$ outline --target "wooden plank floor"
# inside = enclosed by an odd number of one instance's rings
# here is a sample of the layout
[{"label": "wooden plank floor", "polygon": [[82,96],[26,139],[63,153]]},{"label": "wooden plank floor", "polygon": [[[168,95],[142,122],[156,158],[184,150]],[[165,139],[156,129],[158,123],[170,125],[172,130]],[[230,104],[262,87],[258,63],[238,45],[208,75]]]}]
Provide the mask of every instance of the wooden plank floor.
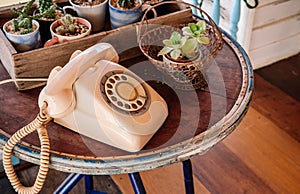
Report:
[{"label": "wooden plank floor", "polygon": [[[196,193],[300,193],[300,114],[299,91],[300,55],[279,62],[270,67],[259,70],[255,72],[255,87],[253,99],[249,110],[246,116],[236,130],[223,141],[215,146],[205,154],[193,157],[192,159],[194,174],[195,189]],[[180,163],[166,167],[157,169],[150,171],[142,172],[141,175],[148,193],[184,193],[183,177]],[[112,175],[114,176],[94,177],[95,187],[111,193],[133,193],[129,180],[127,175]],[[52,193],[68,174],[51,170],[47,179],[46,184],[41,193]],[[25,170],[19,172],[23,182],[27,184],[31,183],[35,177],[38,167],[34,166]],[[14,193],[6,178],[7,177],[0,178],[0,193]],[[83,193],[83,180],[74,189],[71,193]]]}]

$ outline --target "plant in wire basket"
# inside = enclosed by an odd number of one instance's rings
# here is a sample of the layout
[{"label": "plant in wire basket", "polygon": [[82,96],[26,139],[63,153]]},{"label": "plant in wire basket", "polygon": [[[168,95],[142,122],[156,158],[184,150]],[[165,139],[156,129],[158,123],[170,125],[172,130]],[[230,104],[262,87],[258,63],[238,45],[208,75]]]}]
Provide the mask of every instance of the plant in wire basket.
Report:
[{"label": "plant in wire basket", "polygon": [[169,59],[176,61],[181,61],[181,60],[185,61],[189,60],[190,61],[196,58],[202,57],[201,56],[201,50],[200,48],[201,44],[209,44],[210,41],[206,33],[206,25],[204,21],[201,20],[196,23],[189,23],[188,26],[182,28],[182,35],[177,31],[172,32],[171,37],[168,39],[163,40],[164,47],[159,51],[158,56],[164,56],[168,58]]}]

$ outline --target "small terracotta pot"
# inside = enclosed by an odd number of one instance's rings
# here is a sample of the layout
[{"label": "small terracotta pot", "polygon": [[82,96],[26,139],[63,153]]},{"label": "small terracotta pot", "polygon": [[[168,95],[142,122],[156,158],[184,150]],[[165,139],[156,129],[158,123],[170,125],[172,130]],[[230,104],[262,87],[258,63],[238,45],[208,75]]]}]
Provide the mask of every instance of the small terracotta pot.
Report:
[{"label": "small terracotta pot", "polygon": [[57,27],[62,25],[61,19],[57,20],[51,24],[50,28],[51,36],[52,34],[52,39],[48,40],[45,44],[44,46],[50,46],[55,44],[69,41],[77,39],[82,38],[89,35],[91,33],[92,29],[91,23],[87,20],[79,17],[76,17],[76,21],[88,27],[88,29],[86,32],[76,36],[66,36],[60,35],[55,32],[55,30]]}]

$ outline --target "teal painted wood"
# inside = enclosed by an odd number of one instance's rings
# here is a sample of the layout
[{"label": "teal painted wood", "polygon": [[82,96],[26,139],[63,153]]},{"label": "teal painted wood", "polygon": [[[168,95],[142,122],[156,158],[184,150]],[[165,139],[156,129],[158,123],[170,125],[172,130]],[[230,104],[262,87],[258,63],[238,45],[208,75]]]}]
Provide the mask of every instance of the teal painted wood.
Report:
[{"label": "teal painted wood", "polygon": [[14,156],[11,157],[12,163],[14,165],[18,165],[20,163],[20,159]]},{"label": "teal painted wood", "polygon": [[240,15],[241,5],[240,0],[234,0],[234,2],[231,13],[230,18],[231,23],[230,32],[231,36],[235,39],[237,39],[237,34],[236,36],[238,29],[238,23],[240,19]]},{"label": "teal painted wood", "polygon": [[[192,5],[196,6],[197,7],[202,8],[202,5],[204,0],[192,0]],[[193,15],[194,15],[198,16],[203,17],[202,13],[198,12],[200,11],[195,8],[196,7],[191,7]]]},{"label": "teal painted wood", "polygon": [[220,17],[220,0],[214,0],[213,3],[212,11],[211,12],[211,16],[214,22],[218,25],[219,25]]},{"label": "teal painted wood", "polygon": [[[192,7],[192,12],[194,15],[198,15],[198,12],[196,8]],[[196,6],[198,6],[198,1],[196,0],[192,0],[192,4]]]}]

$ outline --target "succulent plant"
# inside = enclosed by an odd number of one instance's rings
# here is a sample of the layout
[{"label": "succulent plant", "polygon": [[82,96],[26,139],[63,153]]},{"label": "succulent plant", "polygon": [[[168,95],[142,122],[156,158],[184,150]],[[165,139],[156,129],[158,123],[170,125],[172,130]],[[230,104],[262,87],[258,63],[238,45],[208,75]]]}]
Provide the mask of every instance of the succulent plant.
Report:
[{"label": "succulent plant", "polygon": [[71,34],[75,32],[75,26],[74,24],[76,20],[77,19],[73,17],[69,14],[64,15],[61,19],[61,20],[63,24],[63,25],[60,26],[56,28],[55,32],[61,35],[64,35],[65,33],[69,33]]},{"label": "succulent plant", "polygon": [[118,6],[124,8],[129,9],[133,7],[134,7],[135,3],[135,0],[118,0],[117,2]]},{"label": "succulent plant", "polygon": [[179,32],[175,31],[173,32],[172,33],[170,39],[163,40],[164,47],[158,54],[158,56],[163,55],[170,54],[170,58],[171,57],[176,60],[179,59],[190,59],[196,56],[199,50],[199,45],[196,39],[192,38],[188,38],[184,36],[181,36],[181,34]]},{"label": "succulent plant", "polygon": [[200,51],[200,45],[203,44],[209,44],[210,40],[207,36],[206,29],[206,23],[201,20],[196,23],[189,23],[187,27],[183,27],[181,30],[183,35],[176,31],[172,32],[170,39],[167,39],[163,40],[164,48],[159,51],[158,56],[169,54],[171,58],[175,60],[182,59],[188,59],[188,60],[192,59],[198,55]]},{"label": "succulent plant", "polygon": [[197,39],[197,41],[201,44],[209,44],[209,38],[207,37],[206,30],[206,23],[202,20],[201,20],[196,23],[197,24],[193,23],[189,23],[187,27],[183,27],[182,29],[183,33],[184,36],[191,37]]}]

